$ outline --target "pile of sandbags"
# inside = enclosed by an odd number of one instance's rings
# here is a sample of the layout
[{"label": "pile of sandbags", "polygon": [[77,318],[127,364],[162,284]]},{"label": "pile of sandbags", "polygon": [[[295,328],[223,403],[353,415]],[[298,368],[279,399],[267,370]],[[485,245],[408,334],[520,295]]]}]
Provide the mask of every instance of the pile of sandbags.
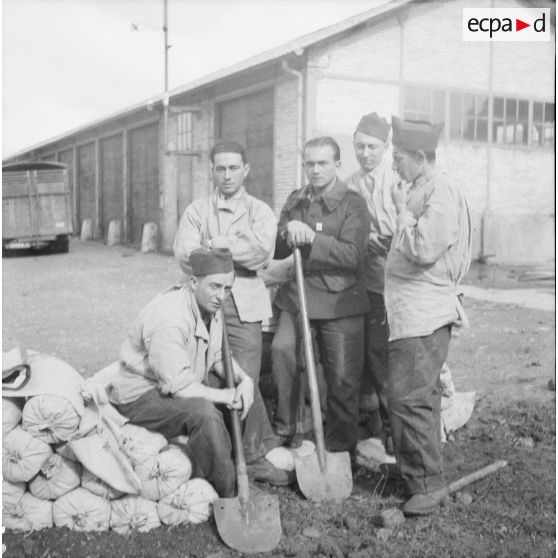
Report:
[{"label": "pile of sandbags", "polygon": [[[51,356],[34,354],[31,363],[31,379],[21,394],[12,392],[2,398],[3,434],[2,447],[3,499],[3,525],[10,529],[26,531],[56,526],[82,531],[100,531],[111,529],[123,535],[133,530],[145,532],[163,524],[199,523],[208,519],[212,511],[212,504],[218,497],[212,486],[203,479],[191,479],[192,467],[189,459],[179,447],[168,443],[164,436],[141,427],[130,424],[92,387],[72,375],[69,365]],[[62,363],[66,387],[60,389],[60,395],[47,388],[44,394],[33,376],[33,362],[40,364],[39,377],[48,367],[52,376],[58,373],[57,363]],[[67,385],[72,385],[73,393],[68,392]],[[79,402],[75,392],[79,388]]]}]

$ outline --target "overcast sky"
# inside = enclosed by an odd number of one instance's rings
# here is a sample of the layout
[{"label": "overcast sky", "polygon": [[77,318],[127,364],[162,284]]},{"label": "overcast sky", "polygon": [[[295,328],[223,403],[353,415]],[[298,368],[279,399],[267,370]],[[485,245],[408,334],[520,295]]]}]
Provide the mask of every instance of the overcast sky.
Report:
[{"label": "overcast sky", "polygon": [[[162,26],[163,0],[2,0],[3,86],[3,157],[160,93],[163,89],[163,39]],[[387,0],[168,0],[170,55],[170,89],[273,47],[369,9]],[[132,21],[156,29],[131,32]]]}]

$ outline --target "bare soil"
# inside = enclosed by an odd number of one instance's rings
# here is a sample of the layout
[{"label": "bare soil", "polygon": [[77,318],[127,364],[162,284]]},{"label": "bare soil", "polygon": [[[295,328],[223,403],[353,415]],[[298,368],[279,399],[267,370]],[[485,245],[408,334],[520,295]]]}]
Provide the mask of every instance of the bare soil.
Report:
[{"label": "bare soil", "polygon": [[[381,510],[399,505],[397,489],[379,475],[359,468],[354,474],[354,494],[342,504],[311,504],[295,489],[264,489],[279,496],[283,536],[272,556],[321,556],[360,558],[375,556],[530,556],[555,556],[555,470],[555,392],[548,388],[549,379],[555,381],[555,313],[471,300],[466,304],[472,327],[453,339],[448,360],[458,391],[477,391],[477,404],[471,420],[444,447],[447,477],[450,482],[499,459],[508,460],[508,467],[456,494],[451,504],[429,517],[407,520],[400,527],[387,531],[380,529],[376,517]],[[116,358],[121,339],[137,312],[156,294],[180,278],[177,266],[170,255],[142,254],[133,249],[72,241],[69,255],[32,255],[3,259],[3,348],[7,350],[17,344],[61,357],[87,377]],[[199,526],[162,527],[149,533],[125,537],[112,533],[78,533],[58,528],[27,534],[7,531],[3,536],[6,557],[163,558],[238,557],[220,541],[213,521]],[[519,287],[507,270],[490,271],[474,271],[468,282],[482,286]],[[522,272],[527,279],[520,287],[548,285],[548,275]]]}]

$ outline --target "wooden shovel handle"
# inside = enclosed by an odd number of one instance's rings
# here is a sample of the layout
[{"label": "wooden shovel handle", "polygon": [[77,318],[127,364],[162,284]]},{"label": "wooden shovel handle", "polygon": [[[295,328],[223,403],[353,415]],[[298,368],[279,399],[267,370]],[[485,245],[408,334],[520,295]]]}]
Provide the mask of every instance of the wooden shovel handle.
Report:
[{"label": "wooden shovel handle", "polygon": [[[239,500],[242,504],[247,502],[249,498],[249,489],[247,469],[243,448],[240,415],[240,410],[231,409],[231,419],[232,437],[235,459],[235,465],[237,477],[238,493]],[[222,360],[224,368],[226,384],[228,388],[235,388],[234,376],[230,345],[228,335],[224,311],[221,306],[221,315],[223,336],[222,343]]]},{"label": "wooden shovel handle", "polygon": [[305,361],[308,379],[313,425],[316,442],[316,447],[318,460],[321,470],[324,471],[326,466],[323,428],[314,358],[307,304],[301,255],[299,248],[295,247],[293,251],[294,255],[295,270],[300,310],[300,317],[305,355]]}]

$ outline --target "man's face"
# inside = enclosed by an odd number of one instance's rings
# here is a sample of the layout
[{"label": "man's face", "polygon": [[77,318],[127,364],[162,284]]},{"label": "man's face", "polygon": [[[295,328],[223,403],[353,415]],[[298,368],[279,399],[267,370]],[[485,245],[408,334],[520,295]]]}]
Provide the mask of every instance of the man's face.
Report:
[{"label": "man's face", "polygon": [[420,161],[417,159],[416,154],[400,148],[394,145],[393,150],[393,163],[392,167],[403,181],[410,183],[414,181],[419,176],[422,167]]},{"label": "man's face", "polygon": [[230,293],[234,279],[234,271],[226,273],[212,274],[202,277],[191,276],[190,281],[191,287],[199,307],[202,312],[206,312],[212,314],[216,313],[220,308],[224,300]]},{"label": "man's face", "polygon": [[222,195],[226,198],[230,197],[237,193],[244,183],[244,181],[250,170],[250,164],[242,162],[242,156],[238,153],[230,153],[225,152],[215,154],[212,168],[214,184],[219,190]]},{"label": "man's face", "polygon": [[388,144],[380,139],[373,136],[367,135],[361,132],[356,132],[354,138],[354,147],[356,157],[362,169],[367,171],[371,171],[377,167],[382,160],[386,151]]},{"label": "man's face", "polygon": [[304,165],[306,176],[311,186],[317,188],[321,188],[327,186],[335,179],[337,171],[340,165],[340,161],[335,161],[333,148],[330,145],[307,147],[304,152]]}]

